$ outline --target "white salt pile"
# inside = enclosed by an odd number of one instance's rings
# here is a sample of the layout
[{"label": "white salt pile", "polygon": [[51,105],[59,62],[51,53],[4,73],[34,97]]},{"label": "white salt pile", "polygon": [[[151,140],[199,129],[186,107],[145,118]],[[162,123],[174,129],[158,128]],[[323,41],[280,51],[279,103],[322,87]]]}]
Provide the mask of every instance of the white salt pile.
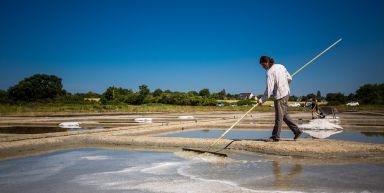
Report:
[{"label": "white salt pile", "polygon": [[152,123],[152,120],[154,119],[150,118],[135,118],[134,121],[138,123]]},{"label": "white salt pile", "polygon": [[59,124],[59,127],[64,128],[80,128],[80,123],[78,122],[63,122]]},{"label": "white salt pile", "polygon": [[341,130],[343,129],[340,125],[336,124],[339,122],[336,118],[335,120],[329,119],[314,119],[309,122],[310,123],[304,124],[299,125],[299,128],[303,129],[316,130]]},{"label": "white salt pile", "polygon": [[324,118],[326,119],[314,119],[312,120],[308,123],[299,125],[299,126],[303,131],[305,133],[309,135],[314,138],[322,139],[330,137],[332,135],[342,132],[343,128],[339,125],[337,124],[340,122],[338,118],[334,119]]},{"label": "white salt pile", "polygon": [[192,116],[179,116],[178,119],[194,119],[194,117]]}]

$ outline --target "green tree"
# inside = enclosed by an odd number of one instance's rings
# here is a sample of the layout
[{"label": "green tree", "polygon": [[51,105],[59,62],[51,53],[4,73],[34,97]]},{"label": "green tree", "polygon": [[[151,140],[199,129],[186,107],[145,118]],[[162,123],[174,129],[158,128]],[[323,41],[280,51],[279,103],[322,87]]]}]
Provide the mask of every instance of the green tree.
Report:
[{"label": "green tree", "polygon": [[317,99],[320,100],[322,99],[321,93],[318,89],[316,96]]},{"label": "green tree", "polygon": [[59,96],[63,95],[62,79],[54,75],[38,74],[26,78],[21,81],[16,85],[8,89],[8,94],[9,98],[15,101],[24,101],[29,102],[42,100],[49,99],[53,99]]},{"label": "green tree", "polygon": [[356,97],[355,94],[352,93],[348,95],[347,98],[348,101],[356,101]]},{"label": "green tree", "polygon": [[301,101],[306,101],[311,99],[306,97],[308,96],[302,96],[300,97]]},{"label": "green tree", "polygon": [[222,90],[218,93],[219,97],[219,99],[223,100],[226,99],[226,90],[224,89]]},{"label": "green tree", "polygon": [[306,97],[307,99],[316,98],[316,95],[312,93],[308,94]]},{"label": "green tree", "polygon": [[203,97],[195,95],[196,96],[193,96],[189,98],[190,102],[190,105],[195,106],[202,105],[203,103]]},{"label": "green tree", "polygon": [[163,92],[162,90],[158,88],[159,89],[157,89],[153,92],[153,96],[156,97],[160,97]]},{"label": "green tree", "polygon": [[157,103],[159,99],[157,98],[159,97],[155,97],[151,94],[149,94],[144,98],[143,103],[144,104]]},{"label": "green tree", "polygon": [[125,101],[127,97],[133,93],[134,92],[130,89],[125,89],[121,87],[117,87],[111,86],[112,87],[108,87],[104,93],[102,94],[102,98],[103,98],[108,101],[123,102]]},{"label": "green tree", "polygon": [[144,100],[139,93],[133,93],[131,94],[126,97],[125,98],[124,102],[129,104],[138,105],[142,104]]},{"label": "green tree", "polygon": [[8,95],[6,91],[4,90],[0,90],[0,103],[5,103],[9,102],[8,99]]},{"label": "green tree", "polygon": [[355,97],[361,102],[364,104],[384,104],[384,84],[366,84],[362,86],[356,91],[356,93]]},{"label": "green tree", "polygon": [[289,97],[289,101],[297,101],[298,99],[298,97],[294,95],[290,96]]},{"label": "green tree", "polygon": [[199,96],[205,97],[209,97],[210,96],[210,92],[208,88],[205,88],[199,91]]},{"label": "green tree", "polygon": [[190,91],[187,93],[191,96],[199,96],[199,93],[195,91]]},{"label": "green tree", "polygon": [[144,104],[144,102],[146,98],[150,93],[150,91],[147,85],[144,84],[139,86],[139,90],[138,94],[140,94],[136,97],[135,104],[138,105]]},{"label": "green tree", "polygon": [[146,97],[150,92],[150,90],[149,90],[147,85],[143,84],[144,85],[139,86],[139,94],[144,97]]},{"label": "green tree", "polygon": [[164,94],[163,92],[159,101],[160,103],[167,104],[175,104],[176,102],[174,98],[172,93],[166,92],[164,92]]},{"label": "green tree", "polygon": [[221,99],[221,95],[220,97],[219,93],[212,93],[209,97],[209,98],[217,100]]},{"label": "green tree", "polygon": [[337,105],[345,103],[347,99],[347,97],[345,97],[345,95],[339,92],[337,93],[329,93],[326,95],[326,99],[328,102],[328,104],[333,105]]}]

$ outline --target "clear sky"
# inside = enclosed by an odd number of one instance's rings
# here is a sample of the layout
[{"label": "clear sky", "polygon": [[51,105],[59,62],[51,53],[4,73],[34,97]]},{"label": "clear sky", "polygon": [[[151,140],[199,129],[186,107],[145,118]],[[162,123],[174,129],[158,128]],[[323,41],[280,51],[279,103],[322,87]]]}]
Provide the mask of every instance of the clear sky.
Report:
[{"label": "clear sky", "polygon": [[277,63],[283,63],[291,73],[342,36],[343,41],[295,77],[291,85],[292,94],[300,95],[320,91],[324,93],[339,91],[348,94],[366,83],[384,83],[384,1],[304,0],[277,1],[239,0],[107,0],[63,0],[59,1],[53,0],[0,0],[0,89],[6,89],[26,77],[38,73],[55,74],[63,79],[64,88],[71,92],[102,92],[109,86],[113,85],[136,90],[140,84],[147,84],[151,90],[158,88],[185,91],[206,88],[216,92],[224,89],[232,93],[246,92],[251,91],[257,94],[263,93],[265,85],[265,72],[258,63],[259,55],[269,55],[275,58]]}]

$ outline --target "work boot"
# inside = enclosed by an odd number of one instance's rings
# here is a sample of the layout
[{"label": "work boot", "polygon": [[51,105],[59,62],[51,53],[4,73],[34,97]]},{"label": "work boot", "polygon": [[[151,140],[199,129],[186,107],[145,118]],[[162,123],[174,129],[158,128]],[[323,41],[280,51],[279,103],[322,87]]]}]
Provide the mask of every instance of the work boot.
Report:
[{"label": "work boot", "polygon": [[295,134],[294,139],[295,140],[296,140],[301,136],[303,132],[300,130],[299,131],[299,132]]},{"label": "work boot", "polygon": [[271,136],[269,139],[269,141],[275,142],[279,142],[280,140],[281,139],[274,136]]}]

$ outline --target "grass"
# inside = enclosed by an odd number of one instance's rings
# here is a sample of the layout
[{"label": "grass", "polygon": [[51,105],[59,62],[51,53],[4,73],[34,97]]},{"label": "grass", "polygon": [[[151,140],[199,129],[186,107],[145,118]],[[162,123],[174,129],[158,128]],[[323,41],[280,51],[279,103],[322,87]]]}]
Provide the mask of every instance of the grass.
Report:
[{"label": "grass", "polygon": [[[177,113],[182,112],[199,112],[222,111],[247,111],[252,106],[237,106],[233,107],[229,106],[220,107],[212,106],[183,106],[159,104],[133,105],[122,104],[114,105],[104,105],[96,103],[72,104],[43,103],[42,103],[30,103],[32,104],[16,105],[0,104],[0,115],[19,115],[58,114],[94,113],[122,113],[126,112],[128,113],[151,112],[173,112]],[[384,105],[363,105],[356,107],[348,107],[344,105],[340,106],[333,106],[340,111],[384,111]],[[257,107],[254,111],[273,112],[274,108],[269,106],[271,102],[268,101],[265,105]],[[309,111],[309,108],[302,107],[296,108],[291,108],[290,106],[289,111]]]},{"label": "grass", "polygon": [[[4,104],[0,104],[0,115],[7,115],[30,114],[63,114],[86,113],[118,113],[131,112],[135,113],[144,112],[199,112],[222,111],[247,111],[252,106],[238,106],[234,107],[228,106],[221,107],[213,106],[183,106],[173,105],[157,104],[135,105],[120,104],[116,105],[103,105],[95,103],[83,104],[68,104],[46,103],[34,103],[36,104],[12,105]],[[265,105],[266,106],[257,107],[258,111],[271,111],[274,109]]]}]

